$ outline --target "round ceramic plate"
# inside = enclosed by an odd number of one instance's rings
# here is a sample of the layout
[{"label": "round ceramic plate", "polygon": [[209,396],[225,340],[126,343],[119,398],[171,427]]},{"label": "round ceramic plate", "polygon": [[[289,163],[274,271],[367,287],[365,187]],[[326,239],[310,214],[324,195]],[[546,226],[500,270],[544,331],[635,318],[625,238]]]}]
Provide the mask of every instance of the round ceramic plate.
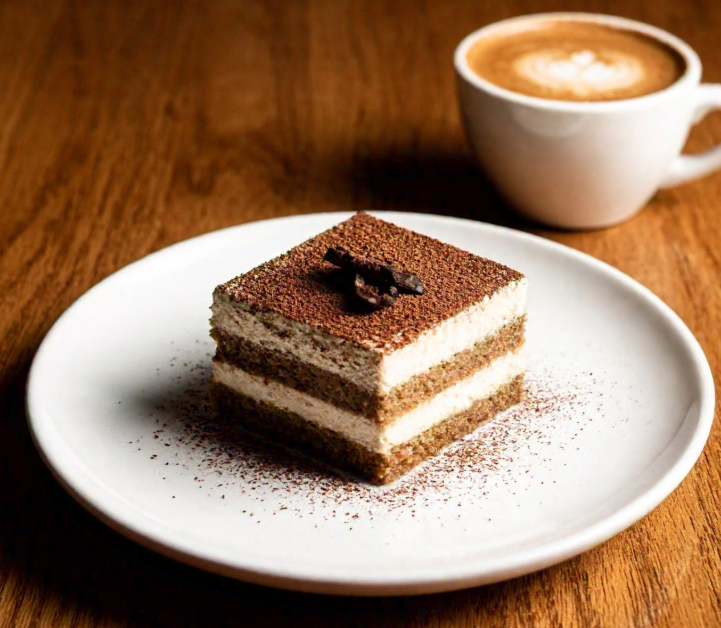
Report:
[{"label": "round ceramic plate", "polygon": [[383,218],[514,267],[529,277],[527,399],[398,481],[380,489],[351,481],[284,451],[249,440],[226,441],[215,432],[206,386],[214,343],[208,337],[209,306],[214,287],[344,219],[350,214],[322,214],[258,222],[204,235],[157,252],[108,277],[79,299],[56,323],[38,350],[29,378],[27,404],[30,426],[39,450],[58,479],[77,500],[113,528],[147,546],[186,563],[243,580],[305,591],[366,595],[434,592],[498,581],[550,566],[599,544],[639,520],[674,490],[700,455],[713,421],[714,395],[710,368],[696,340],[676,315],[645,288],[609,266],[570,249],[527,234],[474,222],[424,215],[383,212]]}]

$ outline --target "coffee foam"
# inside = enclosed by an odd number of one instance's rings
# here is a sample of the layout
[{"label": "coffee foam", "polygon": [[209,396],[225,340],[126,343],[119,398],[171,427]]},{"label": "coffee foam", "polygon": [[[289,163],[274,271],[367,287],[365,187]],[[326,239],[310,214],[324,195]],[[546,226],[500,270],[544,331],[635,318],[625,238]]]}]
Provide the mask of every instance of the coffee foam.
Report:
[{"label": "coffee foam", "polygon": [[596,96],[629,88],[643,80],[645,73],[643,65],[635,58],[619,53],[606,53],[606,58],[601,58],[592,50],[580,50],[576,52],[542,50],[521,56],[515,62],[513,66],[519,77],[555,92],[573,93],[582,98],[592,99]]},{"label": "coffee foam", "polygon": [[562,100],[589,101],[617,100],[645,95],[668,87],[681,77],[685,70],[685,63],[680,54],[660,41],[636,32],[608,26],[599,23],[549,20],[531,23],[520,29],[518,24],[478,40],[469,51],[467,59],[472,70],[481,77],[501,87],[531,96]]}]

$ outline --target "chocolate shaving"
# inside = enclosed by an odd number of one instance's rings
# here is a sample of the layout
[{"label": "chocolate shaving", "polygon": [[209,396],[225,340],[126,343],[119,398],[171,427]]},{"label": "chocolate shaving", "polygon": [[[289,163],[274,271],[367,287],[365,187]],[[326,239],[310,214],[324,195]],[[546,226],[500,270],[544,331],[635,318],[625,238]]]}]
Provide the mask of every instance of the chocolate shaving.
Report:
[{"label": "chocolate shaving", "polygon": [[382,289],[389,287],[394,284],[392,271],[390,266],[372,258],[361,256],[354,256],[347,249],[340,247],[330,247],[326,253],[324,259],[334,265],[354,275],[359,274],[363,276],[364,280]]},{"label": "chocolate shaving", "polygon": [[355,293],[357,297],[373,310],[376,310],[388,307],[394,303],[398,295],[398,291],[395,287],[391,286],[388,293],[381,293],[377,287],[366,283],[362,276],[357,274],[354,281]]},{"label": "chocolate shaving", "polygon": [[405,272],[397,268],[391,263],[385,263],[372,258],[359,255],[352,255],[347,249],[340,247],[329,247],[324,256],[324,260],[331,263],[339,269],[343,277],[342,286],[354,294],[357,301],[372,310],[376,310],[388,307],[395,302],[400,291],[419,295],[423,293],[423,284],[415,274]]},{"label": "chocolate shaving", "polygon": [[413,294],[422,295],[424,290],[421,280],[414,274],[403,272],[392,265],[388,265],[391,270],[392,278],[396,288],[405,292]]}]

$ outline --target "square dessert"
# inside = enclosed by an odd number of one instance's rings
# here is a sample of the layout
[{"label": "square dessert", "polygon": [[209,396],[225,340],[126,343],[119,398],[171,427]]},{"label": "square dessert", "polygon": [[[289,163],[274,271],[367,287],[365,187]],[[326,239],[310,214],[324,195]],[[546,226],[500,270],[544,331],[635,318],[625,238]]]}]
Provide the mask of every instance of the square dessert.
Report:
[{"label": "square dessert", "polygon": [[213,391],[220,413],[243,429],[280,442],[376,484],[390,482],[521,399],[525,366],[523,356],[527,283],[521,272],[361,212],[348,220],[304,242],[288,252],[215,288],[210,331],[217,344],[213,367]]}]

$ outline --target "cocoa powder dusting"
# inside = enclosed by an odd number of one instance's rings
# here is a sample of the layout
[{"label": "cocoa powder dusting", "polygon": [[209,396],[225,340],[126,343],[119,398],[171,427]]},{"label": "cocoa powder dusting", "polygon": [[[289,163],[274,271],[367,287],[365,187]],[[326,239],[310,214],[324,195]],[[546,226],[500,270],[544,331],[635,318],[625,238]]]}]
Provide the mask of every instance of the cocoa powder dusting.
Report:
[{"label": "cocoa powder dusting", "polygon": [[[272,311],[290,320],[306,324],[322,332],[382,353],[391,352],[410,343],[423,333],[510,284],[525,279],[521,273],[496,262],[360,212],[348,220],[310,239],[287,252],[217,287],[216,294],[244,304],[254,311]],[[366,314],[344,307],[345,296],[335,288],[318,280],[318,276],[326,274],[345,258],[331,255],[334,263],[324,259],[329,249],[340,249],[353,252],[353,257],[373,275],[382,275],[386,272],[395,273],[394,283],[403,285],[415,296],[399,298],[389,307],[379,307]],[[383,260],[386,268],[376,267],[371,260]],[[367,284],[370,278],[360,273]]]}]

